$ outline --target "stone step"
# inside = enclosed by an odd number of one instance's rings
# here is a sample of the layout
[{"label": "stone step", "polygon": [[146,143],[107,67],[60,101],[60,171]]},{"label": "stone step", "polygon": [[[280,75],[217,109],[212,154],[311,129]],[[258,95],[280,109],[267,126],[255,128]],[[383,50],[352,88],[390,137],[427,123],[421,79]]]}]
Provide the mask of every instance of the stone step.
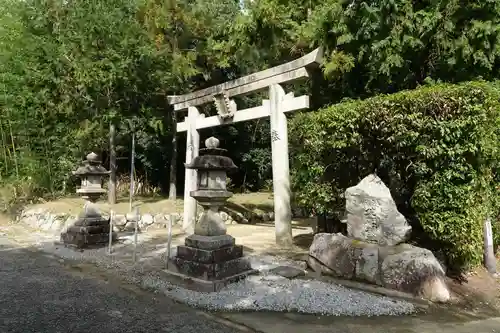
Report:
[{"label": "stone step", "polygon": [[76,233],[93,234],[105,233],[109,233],[110,227],[109,223],[108,225],[84,226],[72,226],[68,228],[68,231]]},{"label": "stone step", "polygon": [[169,270],[186,275],[190,277],[210,281],[223,279],[243,272],[252,270],[250,263],[246,258],[240,258],[218,263],[211,263],[209,264],[196,262],[175,257],[169,260]]},{"label": "stone step", "polygon": [[[61,241],[65,244],[69,245],[73,245],[79,248],[83,248],[94,245],[103,245],[109,243],[109,233],[89,234],[68,231],[61,234]],[[116,233],[113,233],[113,240],[117,239]]]},{"label": "stone step", "polygon": [[240,258],[243,256],[243,247],[240,245],[229,246],[218,249],[210,250],[195,248],[196,247],[182,246],[182,245],[177,247],[177,257],[186,260],[209,264],[212,263],[219,263]]},{"label": "stone step", "polygon": [[79,218],[74,222],[74,226],[92,226],[109,225],[109,219],[107,219],[100,217],[102,218]]}]

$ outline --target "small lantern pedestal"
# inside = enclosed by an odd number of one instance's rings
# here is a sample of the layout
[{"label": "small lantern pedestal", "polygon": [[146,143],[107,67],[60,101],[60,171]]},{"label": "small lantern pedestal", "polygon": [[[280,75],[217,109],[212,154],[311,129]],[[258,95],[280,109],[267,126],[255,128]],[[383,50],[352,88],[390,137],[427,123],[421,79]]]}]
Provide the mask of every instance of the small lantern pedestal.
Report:
[{"label": "small lantern pedestal", "polygon": [[[110,223],[110,219],[102,216],[96,202],[100,196],[107,192],[102,187],[102,178],[110,173],[102,165],[95,153],[89,153],[82,164],[73,174],[81,179],[81,186],[76,192],[85,200],[84,209],[73,225],[68,227],[61,235],[61,241],[66,245],[82,248],[99,245],[106,245],[109,241]],[[113,233],[113,239],[116,239],[116,233]]]},{"label": "small lantern pedestal", "polygon": [[229,283],[234,282],[256,272],[252,269],[248,260],[243,257],[243,247],[235,244],[235,239],[226,233],[226,226],[219,213],[220,209],[233,194],[226,189],[227,170],[237,169],[232,160],[228,157],[222,155],[226,150],[218,148],[219,140],[212,137],[205,141],[206,148],[199,151],[201,155],[195,158],[191,164],[185,167],[198,170],[198,190],[189,193],[205,209],[195,227],[194,234],[189,236],[185,239],[185,245],[178,246],[176,256],[168,259],[168,267],[165,271],[174,282],[189,289],[206,292],[212,292],[217,291]]}]

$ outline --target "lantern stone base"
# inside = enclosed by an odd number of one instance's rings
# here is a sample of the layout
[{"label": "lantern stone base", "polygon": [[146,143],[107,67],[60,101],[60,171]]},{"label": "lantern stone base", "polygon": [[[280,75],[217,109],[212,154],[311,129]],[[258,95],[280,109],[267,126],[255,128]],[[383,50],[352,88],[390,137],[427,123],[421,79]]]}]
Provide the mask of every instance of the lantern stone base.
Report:
[{"label": "lantern stone base", "polygon": [[[80,217],[72,226],[68,227],[66,231],[61,234],[61,241],[66,245],[75,246],[73,247],[82,248],[107,245],[109,241],[110,223],[109,219],[105,219],[101,217]],[[117,235],[113,231],[112,238],[113,236],[113,241],[117,239]]]},{"label": "lantern stone base", "polygon": [[207,236],[191,235],[185,239],[185,244],[177,247],[177,256],[169,259],[168,269],[164,271],[172,282],[183,286],[188,289],[205,292],[214,292],[219,290],[228,284],[242,279],[251,274],[257,273],[251,267],[249,261],[243,257],[243,247],[235,244],[234,238],[228,235],[218,236]]}]

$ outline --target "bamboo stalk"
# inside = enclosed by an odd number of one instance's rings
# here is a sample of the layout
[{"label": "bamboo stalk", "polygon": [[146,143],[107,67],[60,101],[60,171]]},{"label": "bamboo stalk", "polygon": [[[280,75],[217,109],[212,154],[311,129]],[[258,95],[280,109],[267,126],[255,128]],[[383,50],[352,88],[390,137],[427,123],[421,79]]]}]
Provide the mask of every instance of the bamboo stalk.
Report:
[{"label": "bamboo stalk", "polygon": [[110,213],[110,220],[109,224],[110,228],[109,233],[108,253],[110,255],[112,254],[112,250],[113,232],[113,226],[114,214],[114,210],[111,210]]},{"label": "bamboo stalk", "polygon": [[16,150],[14,138],[12,129],[12,125],[10,119],[8,119],[9,130],[10,136],[14,162],[16,173],[17,180],[19,180],[19,168],[17,159],[17,155]]},{"label": "bamboo stalk", "polygon": [[172,227],[173,221],[175,217],[175,214],[170,214],[169,218],[168,227],[167,245],[166,258],[166,269],[168,269],[170,256],[171,254],[171,247],[172,231]]},{"label": "bamboo stalk", "polygon": [[133,260],[134,263],[136,263],[137,259],[137,251],[138,233],[138,226],[140,218],[139,217],[139,209],[137,206],[135,209],[135,221],[134,240]]}]

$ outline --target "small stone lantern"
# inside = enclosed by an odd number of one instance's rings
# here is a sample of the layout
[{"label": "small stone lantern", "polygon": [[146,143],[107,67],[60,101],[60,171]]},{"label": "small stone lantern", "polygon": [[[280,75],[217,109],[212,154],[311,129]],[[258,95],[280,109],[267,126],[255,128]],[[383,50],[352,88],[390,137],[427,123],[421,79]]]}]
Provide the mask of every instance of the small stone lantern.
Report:
[{"label": "small stone lantern", "polygon": [[[96,204],[97,199],[107,191],[102,188],[103,178],[110,174],[101,164],[96,154],[93,152],[87,155],[81,166],[71,174],[81,179],[81,185],[76,192],[85,200],[84,209],[73,225],[68,227],[61,235],[61,241],[65,244],[74,246],[81,248],[93,245],[105,244],[109,242],[110,222],[109,218],[104,218],[101,214]],[[115,233],[112,238],[116,238]]]},{"label": "small stone lantern", "polygon": [[225,224],[220,215],[219,210],[233,194],[226,189],[227,172],[237,169],[231,158],[223,155],[227,150],[219,148],[219,140],[213,137],[205,141],[206,149],[200,149],[200,154],[186,168],[198,170],[198,189],[189,193],[205,209],[195,227],[194,234],[189,236],[185,240],[185,245],[177,246],[177,256],[169,259],[169,267],[165,272],[177,282],[190,289],[208,292],[217,291],[227,284],[243,278],[250,274],[256,273],[251,268],[249,261],[243,257],[243,247],[235,244],[234,238],[226,234],[227,230]]}]

